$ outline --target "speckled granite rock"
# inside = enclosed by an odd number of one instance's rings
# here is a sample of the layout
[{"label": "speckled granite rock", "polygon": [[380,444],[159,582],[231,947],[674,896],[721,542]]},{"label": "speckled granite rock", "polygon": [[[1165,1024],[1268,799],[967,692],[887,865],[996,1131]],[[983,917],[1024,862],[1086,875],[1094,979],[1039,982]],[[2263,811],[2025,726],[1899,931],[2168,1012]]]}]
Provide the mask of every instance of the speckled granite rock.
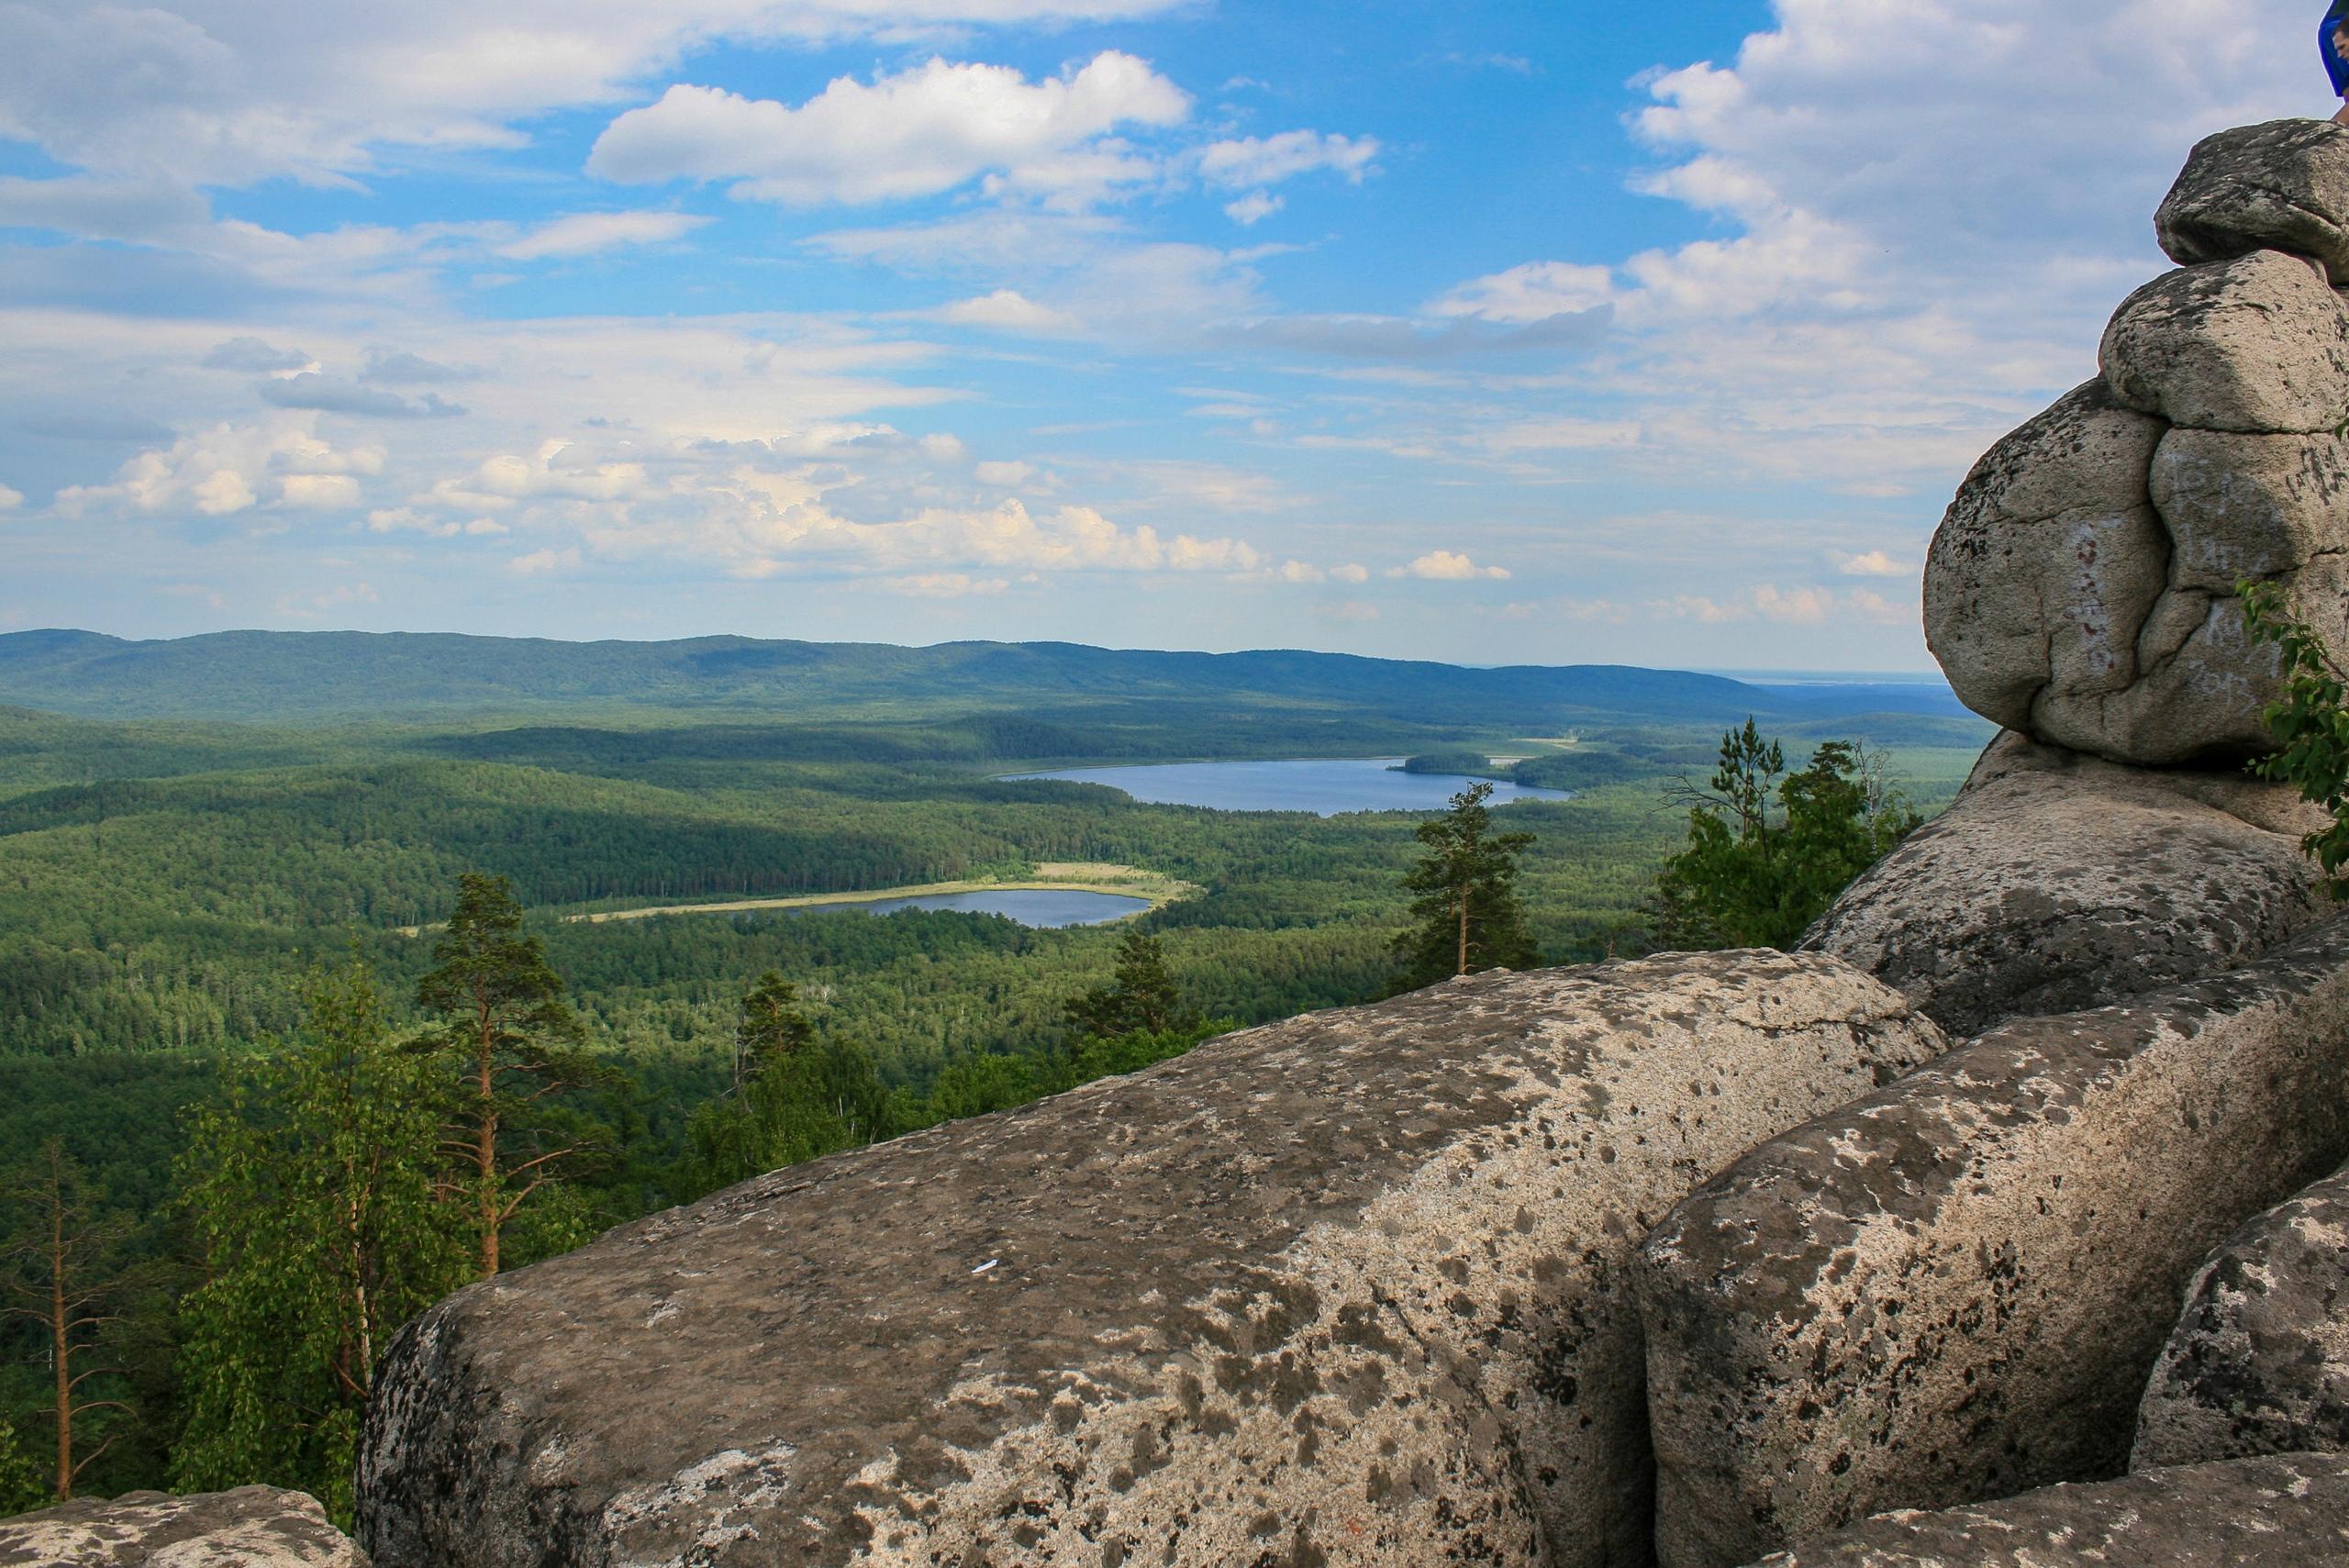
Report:
[{"label": "speckled granite rock", "polygon": [[1755,1142],[1849,1101],[1939,1052],[1943,1041],[1896,993],[1832,959],[1748,952],[1481,978],[1225,1038],[1143,1073],[781,1173],[614,1232],[578,1252],[462,1292],[406,1329],[390,1353],[362,1447],[360,1533],[382,1568],[863,1563],[1407,1565],[1634,1562],[1645,1553],[1651,1494],[1637,1321],[1624,1277],[1640,1238],[1674,1203]]},{"label": "speckled granite rock", "polygon": [[2335,286],[2349,283],[2349,131],[2325,119],[2288,119],[2222,130],[2199,143],[2155,217],[2156,237],[2170,258],[2183,265],[2232,260],[2260,250],[2282,250],[2324,263]]},{"label": "speckled granite rock", "polygon": [[1994,445],[1965,480],[1931,543],[1924,580],[1924,622],[1929,645],[1964,703],[2009,729],[2036,733],[2043,698],[2056,710],[2050,721],[2061,729],[2076,706],[2122,692],[2136,678],[2135,639],[2164,588],[2167,539],[2151,500],[2149,471],[2166,426],[2124,406],[2099,380],[2078,388]]},{"label": "speckled granite rock", "polygon": [[37,1513],[0,1520],[0,1568],[369,1568],[365,1556],[330,1524],[317,1503],[306,1495],[254,1485],[222,1493],[182,1496],[134,1492],[110,1501],[82,1499]]},{"label": "speckled granite rock", "polygon": [[2124,301],[2109,326],[2099,352],[2103,380],[2123,406],[2185,428],[2251,434],[2309,433],[2335,430],[2349,415],[2349,308],[2332,290],[2321,264],[2277,250],[2258,250],[2233,260],[2178,269],[2147,284]]},{"label": "speckled granite rock", "polygon": [[1805,938],[1805,948],[1837,954],[1898,988],[1953,1035],[1967,1037],[2005,1018],[2078,1010],[2210,976],[2251,961],[2327,914],[2333,906],[2299,841],[2325,819],[2290,789],[2237,773],[2132,770],[2006,734],[1990,746],[1954,805],[1852,886]]},{"label": "speckled granite rock", "polygon": [[2143,1468],[2266,1454],[2349,1450],[2349,1171],[2344,1171],[2249,1223],[2220,1247],[2193,1283],[2183,1315],[2146,1391],[2132,1465]]},{"label": "speckled granite rock", "polygon": [[2195,1271],[2217,1241],[2349,1156],[2349,917],[2308,932],[2250,968],[2115,1008],[2011,1022],[1889,1088],[1760,1148],[1671,1214],[1645,1244],[1640,1271],[1659,1485],[1659,1554],[1666,1568],[1712,1568],[1744,1562],[1892,1507],[1949,1507],[2048,1484],[2120,1474],[2130,1454],[2138,1402]]},{"label": "speckled granite rock", "polygon": [[2349,1562],[2349,1458],[2334,1455],[2295,1455],[2157,1471],[2097,1485],[2060,1485],[2009,1499],[1942,1513],[1892,1513],[1826,1540],[1767,1558],[1754,1568],[2341,1568]]}]

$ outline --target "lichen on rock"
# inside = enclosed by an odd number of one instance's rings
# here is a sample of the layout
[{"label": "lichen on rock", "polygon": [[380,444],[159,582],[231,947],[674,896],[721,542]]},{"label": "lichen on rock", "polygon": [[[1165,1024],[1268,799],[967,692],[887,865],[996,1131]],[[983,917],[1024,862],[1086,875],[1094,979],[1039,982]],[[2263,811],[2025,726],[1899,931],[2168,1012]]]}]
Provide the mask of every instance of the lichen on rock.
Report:
[{"label": "lichen on rock", "polygon": [[2247,1224],[2216,1251],[2195,1279],[2177,1326],[2152,1377],[2141,1408],[2132,1467],[2145,1468],[2276,1453],[2349,1451],[2349,1171],[2343,1171]]},{"label": "lichen on rock", "polygon": [[329,1522],[317,1502],[306,1495],[263,1486],[249,1486],[221,1493],[175,1496],[151,1492],[130,1493],[111,1500],[83,1499],[0,1521],[0,1568],[369,1568],[366,1557]]},{"label": "lichen on rock", "polygon": [[2299,839],[2326,819],[2288,787],[2238,773],[2126,768],[2007,734],[1991,744],[1953,806],[1850,887],[1805,938],[1805,948],[1834,953],[1894,985],[1954,1036],[1968,1037],[2004,1018],[2100,1006],[2241,966],[2318,921],[2332,906]]},{"label": "lichen on rock", "polygon": [[2118,1475],[2126,1465],[2140,1397],[2195,1270],[2217,1240],[2349,1156],[2349,918],[2335,918],[2244,969],[2106,1009],[2009,1022],[1904,1081],[1760,1148],[1673,1212],[1645,1244],[1642,1289],[1659,1483],[1658,1548],[1664,1568],[1726,1568],[1892,1507],[1947,1507],[2057,1482]]},{"label": "lichen on rock", "polygon": [[615,1232],[578,1252],[460,1293],[402,1334],[382,1378],[362,1447],[361,1530],[382,1568],[505,1568],[505,1564],[1056,1563],[1605,1564],[1645,1554],[1651,1495],[1639,1329],[1625,1273],[1647,1228],[1741,1151],[1930,1061],[1945,1043],[1894,991],[1827,957],[1727,952],[1475,980],[1224,1038],[1151,1072],[784,1172]]}]

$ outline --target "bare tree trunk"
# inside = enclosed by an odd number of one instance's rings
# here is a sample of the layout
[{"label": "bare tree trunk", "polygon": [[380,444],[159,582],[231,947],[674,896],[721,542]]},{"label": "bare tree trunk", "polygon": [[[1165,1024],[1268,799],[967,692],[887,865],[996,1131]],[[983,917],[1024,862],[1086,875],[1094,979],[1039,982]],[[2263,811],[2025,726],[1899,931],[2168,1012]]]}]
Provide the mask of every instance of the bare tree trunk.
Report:
[{"label": "bare tree trunk", "polygon": [[500,1271],[500,1218],[495,1181],[497,1122],[494,1103],[495,1083],[495,1020],[485,998],[479,1010],[478,1090],[481,1097],[480,1118],[475,1151],[482,1242],[482,1278],[493,1277]]},{"label": "bare tree trunk", "polygon": [[50,1329],[55,1390],[57,1433],[56,1496],[61,1502],[72,1499],[75,1466],[72,1455],[72,1386],[69,1317],[66,1296],[63,1192],[59,1188],[52,1210],[52,1232],[50,1243]]},{"label": "bare tree trunk", "polygon": [[1464,884],[1459,894],[1459,928],[1457,976],[1469,973],[1470,959],[1470,888]]}]

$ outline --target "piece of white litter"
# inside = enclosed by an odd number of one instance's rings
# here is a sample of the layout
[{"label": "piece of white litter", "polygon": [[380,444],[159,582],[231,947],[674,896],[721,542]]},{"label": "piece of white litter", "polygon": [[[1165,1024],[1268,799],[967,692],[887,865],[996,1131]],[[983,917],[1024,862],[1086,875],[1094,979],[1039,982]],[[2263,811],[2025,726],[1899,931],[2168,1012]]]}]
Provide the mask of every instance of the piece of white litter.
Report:
[{"label": "piece of white litter", "polygon": [[973,1275],[983,1274],[996,1268],[1001,1260],[991,1259],[972,1271]]}]

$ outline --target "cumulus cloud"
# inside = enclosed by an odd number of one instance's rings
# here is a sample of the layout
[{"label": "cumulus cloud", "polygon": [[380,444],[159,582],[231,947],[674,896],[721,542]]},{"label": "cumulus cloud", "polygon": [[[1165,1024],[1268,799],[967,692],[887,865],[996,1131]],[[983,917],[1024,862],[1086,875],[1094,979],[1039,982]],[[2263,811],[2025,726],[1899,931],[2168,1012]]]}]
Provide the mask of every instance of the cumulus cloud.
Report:
[{"label": "cumulus cloud", "polygon": [[930,312],[930,318],[944,324],[1033,333],[1056,334],[1075,330],[1081,324],[1070,314],[1037,304],[1012,289],[999,289],[988,295],[954,302]]},{"label": "cumulus cloud", "polygon": [[655,104],[622,114],[598,138],[588,162],[591,172],[624,183],[729,181],[737,196],[801,206],[874,203],[941,194],[988,175],[1050,189],[1149,177],[1152,166],[1098,140],[1120,127],[1166,127],[1186,119],[1191,102],[1178,87],[1133,55],[1106,50],[1081,67],[1032,83],[1010,67],[936,61],[866,83],[842,76],[799,107],[692,84],[674,84]]},{"label": "cumulus cloud", "polygon": [[23,493],[4,484],[0,484],[0,512],[11,511],[21,507],[25,499]]},{"label": "cumulus cloud", "polygon": [[1875,577],[1907,577],[1916,573],[1918,568],[1914,563],[1897,560],[1882,550],[1875,550],[1863,553],[1840,555],[1836,558],[1839,571],[1847,575]]},{"label": "cumulus cloud", "polygon": [[1420,556],[1407,565],[1389,569],[1386,575],[1391,578],[1415,578],[1427,581],[1457,582],[1482,580],[1507,580],[1512,575],[1507,569],[1496,566],[1480,566],[1464,554],[1444,550],[1438,550]]},{"label": "cumulus cloud", "polygon": [[1224,210],[1228,217],[1244,227],[1249,227],[1282,210],[1286,204],[1284,199],[1260,190],[1224,206]]},{"label": "cumulus cloud", "polygon": [[495,248],[495,254],[515,261],[576,258],[620,248],[664,243],[675,240],[712,221],[703,217],[662,210],[572,214],[532,228],[518,238]]},{"label": "cumulus cloud", "polygon": [[85,0],[14,0],[4,9],[11,48],[0,61],[0,135],[36,143],[60,161],[112,175],[192,184],[243,184],[282,176],[328,183],[370,172],[384,147],[442,150],[520,145],[517,124],[556,108],[624,101],[631,85],[689,50],[721,40],[821,42],[966,28],[1133,19],[1169,10],[1178,0],[683,0],[650,6],[634,0],[418,0],[336,12],[331,24],[250,0],[159,0],[159,4],[92,6]]},{"label": "cumulus cloud", "polygon": [[222,425],[178,439],[168,448],[142,452],[125,463],[111,484],[70,487],[58,493],[55,507],[63,516],[191,513],[209,517],[229,517],[269,502],[306,507],[332,494],[356,501],[359,478],[383,473],[385,450],[371,444],[340,449],[315,435],[309,417],[295,415],[263,426]]},{"label": "cumulus cloud", "polygon": [[1358,184],[1372,171],[1381,145],[1374,139],[1295,130],[1262,139],[1252,137],[1216,141],[1202,149],[1196,157],[1200,174],[1208,183],[1234,190],[1265,186],[1315,172],[1329,171]]}]

